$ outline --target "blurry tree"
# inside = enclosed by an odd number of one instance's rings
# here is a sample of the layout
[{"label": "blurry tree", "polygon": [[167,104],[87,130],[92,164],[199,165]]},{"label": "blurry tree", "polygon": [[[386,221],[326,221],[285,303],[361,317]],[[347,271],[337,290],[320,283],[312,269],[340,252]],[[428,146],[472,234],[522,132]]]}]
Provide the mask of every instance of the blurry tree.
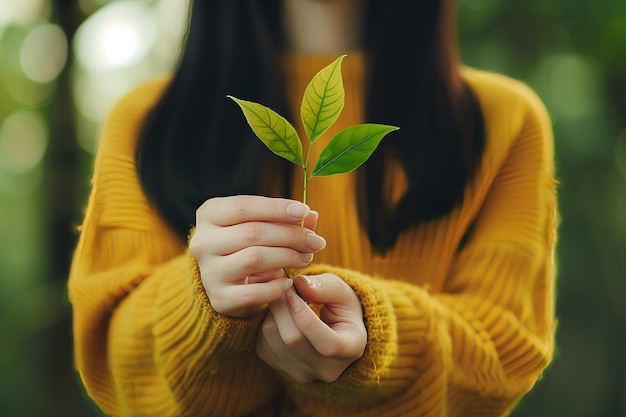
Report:
[{"label": "blurry tree", "polygon": [[[52,139],[47,153],[45,184],[47,209],[42,214],[46,218],[48,243],[47,262],[47,279],[58,285],[65,285],[69,271],[69,260],[77,238],[76,227],[84,200],[86,179],[84,165],[91,159],[77,146],[71,74],[73,66],[73,57],[70,53],[68,63],[57,79],[57,93],[49,106],[50,134]],[[45,415],[59,417],[84,415],[94,412],[95,408],[86,399],[78,385],[77,376],[73,369],[71,317],[69,313],[58,322],[43,330],[41,338],[45,347],[37,359],[41,361],[41,370],[46,389],[42,394],[42,402],[55,407],[46,407]],[[75,0],[54,0],[54,18],[71,40],[85,16]],[[64,297],[64,304],[69,307]]]}]

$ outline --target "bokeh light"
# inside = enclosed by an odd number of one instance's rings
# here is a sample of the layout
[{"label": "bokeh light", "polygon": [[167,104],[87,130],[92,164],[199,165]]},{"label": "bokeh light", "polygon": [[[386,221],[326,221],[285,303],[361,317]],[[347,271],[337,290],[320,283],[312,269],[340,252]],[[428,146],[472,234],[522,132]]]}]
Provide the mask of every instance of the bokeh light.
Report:
[{"label": "bokeh light", "polygon": [[64,31],[57,25],[48,23],[40,25],[29,32],[22,44],[20,55],[20,59],[21,67],[25,75],[35,82],[46,83],[55,79],[59,74],[63,68],[67,60],[68,50],[67,42]]},{"label": "bokeh light", "polygon": [[0,168],[12,174],[23,174],[28,172],[35,168],[42,160],[46,150],[48,141],[48,130],[44,119],[38,111],[24,109],[16,112],[9,116],[4,122],[0,128]]},{"label": "bokeh light", "polygon": [[156,28],[152,13],[146,4],[135,1],[119,1],[103,7],[96,12],[82,24],[77,32],[74,45],[77,58],[79,63],[88,69],[94,71],[105,71],[130,65],[142,59],[148,52],[152,46],[156,37]]},{"label": "bokeh light", "polygon": [[188,8],[189,0],[162,0],[156,5],[155,12],[159,26],[158,37],[155,46],[156,52],[164,59],[169,61],[178,56],[181,45],[183,30],[186,26],[188,15]]},{"label": "bokeh light", "polygon": [[49,18],[51,13],[52,2],[48,0],[0,0],[0,27],[4,21],[5,25],[9,23],[21,25],[25,25],[33,23],[39,20],[44,20]]},{"label": "bokeh light", "polygon": [[25,106],[39,106],[44,104],[50,100],[56,87],[53,83],[42,84],[35,82],[22,73],[13,72],[5,74],[4,81],[4,87],[9,97],[15,101],[18,104]]},{"label": "bokeh light", "polygon": [[73,48],[77,63],[72,74],[73,84],[73,96],[77,112],[75,123],[78,145],[87,152],[94,153],[97,149],[100,129],[106,116],[116,102],[126,93],[138,84],[154,76],[170,71],[178,56],[187,18],[189,0],[161,0],[149,3],[124,0],[110,3],[102,6],[103,0],[81,0],[81,9],[94,10],[93,14],[80,26],[74,39]]},{"label": "bokeh light", "polygon": [[576,119],[588,116],[598,111],[601,105],[600,78],[592,62],[581,55],[573,54],[557,54],[547,58],[540,66],[538,79],[542,89],[545,93],[543,98],[547,103],[555,116],[570,119]]}]

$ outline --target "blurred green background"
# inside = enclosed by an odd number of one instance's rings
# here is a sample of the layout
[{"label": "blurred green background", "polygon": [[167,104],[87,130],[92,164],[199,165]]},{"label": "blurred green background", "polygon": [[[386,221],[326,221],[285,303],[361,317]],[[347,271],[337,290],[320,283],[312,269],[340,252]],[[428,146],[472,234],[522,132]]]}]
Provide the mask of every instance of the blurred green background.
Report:
[{"label": "blurred green background", "polygon": [[[91,166],[101,124],[112,104],[135,84],[171,68],[176,58],[186,17],[187,0],[0,0],[0,416],[96,417],[101,415],[85,395],[72,368],[71,335],[71,313],[65,290],[68,268],[89,186]],[[514,412],[514,416],[626,417],[626,0],[573,1],[569,0],[458,0],[459,33],[462,58],[467,65],[500,72],[528,83],[544,100],[554,121],[561,216],[558,289],[558,353],[544,378]]]}]

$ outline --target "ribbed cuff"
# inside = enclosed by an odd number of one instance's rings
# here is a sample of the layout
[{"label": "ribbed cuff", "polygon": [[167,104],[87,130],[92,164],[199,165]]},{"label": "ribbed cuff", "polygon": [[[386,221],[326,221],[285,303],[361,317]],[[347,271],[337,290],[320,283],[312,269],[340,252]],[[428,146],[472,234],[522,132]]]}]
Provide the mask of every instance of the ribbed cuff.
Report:
[{"label": "ribbed cuff", "polygon": [[211,373],[219,368],[220,361],[226,356],[238,352],[253,350],[257,330],[263,317],[263,313],[244,319],[227,317],[213,310],[200,278],[200,272],[196,261],[188,250],[172,266],[171,279],[165,280],[158,301],[158,312],[154,332],[157,343],[157,353],[166,363],[167,368],[174,369],[182,358],[194,357],[203,362],[196,364],[201,368],[206,366]]}]

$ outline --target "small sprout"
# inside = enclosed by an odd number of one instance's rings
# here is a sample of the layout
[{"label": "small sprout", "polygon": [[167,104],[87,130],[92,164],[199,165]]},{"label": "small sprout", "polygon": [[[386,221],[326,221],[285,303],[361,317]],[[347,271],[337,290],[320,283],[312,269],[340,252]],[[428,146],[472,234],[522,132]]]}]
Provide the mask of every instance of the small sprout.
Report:
[{"label": "small sprout", "polygon": [[381,124],[363,124],[352,126],[337,133],[323,149],[312,171],[309,175],[309,158],[312,145],[333,125],[343,110],[345,99],[345,93],[341,71],[341,64],[346,55],[342,55],[329,65],[316,74],[305,89],[301,107],[301,117],[309,145],[305,160],[303,154],[302,141],[291,123],[271,109],[260,104],[228,96],[240,106],[248,123],[258,138],[274,153],[303,168],[304,180],[303,203],[307,201],[306,197],[308,181],[313,178],[350,172],[362,165],[370,157],[381,141],[389,133],[400,128]]}]

